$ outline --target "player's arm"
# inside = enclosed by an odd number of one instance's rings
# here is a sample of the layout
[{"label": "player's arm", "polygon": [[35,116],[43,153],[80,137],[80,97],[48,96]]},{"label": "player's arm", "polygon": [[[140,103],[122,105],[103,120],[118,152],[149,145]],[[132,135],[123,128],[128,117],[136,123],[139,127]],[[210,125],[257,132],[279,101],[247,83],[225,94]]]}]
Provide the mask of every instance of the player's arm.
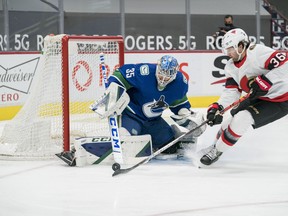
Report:
[{"label": "player's arm", "polygon": [[240,98],[242,91],[241,87],[240,89],[237,82],[231,77],[227,77],[225,84],[225,87],[222,92],[220,97],[217,102],[217,103],[222,105],[224,107],[228,106],[230,104],[234,101]]},{"label": "player's arm", "polygon": [[266,69],[267,72],[264,72],[264,74],[259,75],[250,81],[248,84],[251,93],[249,98],[252,100],[256,99],[260,97],[266,97],[270,98],[281,96],[285,91],[281,92],[281,88],[283,85],[283,80],[287,79],[287,63],[288,59],[287,57],[287,53],[283,52],[276,51],[268,47],[262,46],[257,45],[254,50],[255,54],[258,58],[257,58],[259,65],[263,65],[263,69]]},{"label": "player's arm", "polygon": [[[224,109],[222,108],[228,106],[232,102],[240,98],[242,91],[239,87],[237,83],[233,78],[229,76],[230,77],[227,76],[225,87],[218,101],[211,104],[209,106],[207,110],[207,113],[206,117],[208,121],[208,125],[213,126],[221,123],[223,119],[223,116],[219,113]],[[246,107],[243,106],[238,106],[239,110],[233,110],[235,111],[234,115],[235,114]]]},{"label": "player's arm", "polygon": [[[256,54],[259,58],[258,57],[259,65],[264,65],[264,68],[270,71],[281,66],[288,61],[287,53],[286,52],[276,51],[269,47],[265,47],[261,49],[256,49]],[[255,47],[259,47],[258,46],[261,48],[262,47],[258,45]]]},{"label": "player's arm", "polygon": [[272,84],[274,88],[274,97],[275,95],[275,91],[278,92],[278,87],[280,89],[284,79],[287,77],[287,69],[280,69],[280,67],[286,67],[288,59],[287,57],[287,53],[274,50],[271,48],[258,44],[250,48],[250,52],[255,56],[254,58],[258,60],[257,64],[260,65],[263,70],[263,74],[257,76],[248,83],[248,88],[250,89],[251,93],[249,98],[252,100],[256,99],[259,97],[269,97],[270,88],[272,91]]}]

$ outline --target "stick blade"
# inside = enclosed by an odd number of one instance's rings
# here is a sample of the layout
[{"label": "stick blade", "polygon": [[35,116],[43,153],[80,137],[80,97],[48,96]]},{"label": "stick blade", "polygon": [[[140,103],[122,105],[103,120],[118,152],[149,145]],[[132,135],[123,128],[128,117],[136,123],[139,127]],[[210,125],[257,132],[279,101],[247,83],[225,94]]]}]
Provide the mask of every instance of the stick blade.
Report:
[{"label": "stick blade", "polygon": [[112,175],[112,177],[122,174],[128,173],[130,170],[128,169],[118,169],[117,171],[116,169]]},{"label": "stick blade", "polygon": [[113,172],[112,177],[122,174],[125,174],[136,168],[142,164],[143,164],[149,161],[150,159],[150,157],[147,158],[143,160],[131,167],[126,169],[121,169],[121,168],[114,171],[114,174]]}]

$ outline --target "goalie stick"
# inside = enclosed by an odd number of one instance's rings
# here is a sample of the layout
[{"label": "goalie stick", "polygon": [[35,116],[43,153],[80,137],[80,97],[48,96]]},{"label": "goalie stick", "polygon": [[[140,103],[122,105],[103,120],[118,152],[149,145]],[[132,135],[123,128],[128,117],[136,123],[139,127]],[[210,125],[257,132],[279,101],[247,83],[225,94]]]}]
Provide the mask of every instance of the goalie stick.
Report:
[{"label": "goalie stick", "polygon": [[[121,143],[118,125],[118,122],[117,115],[115,114],[108,116],[108,121],[111,138],[112,149],[113,151],[113,155],[115,162],[119,164],[123,164],[123,159]],[[104,53],[100,53],[100,62],[102,70],[103,77],[105,88],[106,90],[108,87],[108,80],[106,67],[105,62],[105,58]]]},{"label": "goalie stick", "polygon": [[[144,159],[130,168],[122,169],[121,168],[119,164],[113,164],[113,168],[114,172],[112,175],[113,176],[120,175],[118,174],[123,174],[127,173],[141,165],[146,163],[156,156],[175,144],[179,141],[186,136],[190,135],[192,133],[203,126],[208,123],[208,120],[203,121],[201,124],[185,133],[175,139],[163,147],[159,149],[148,157]],[[224,108],[223,110],[219,111],[219,114],[222,115],[228,110],[233,107],[237,105],[249,97],[250,93],[248,93],[248,94]]]}]

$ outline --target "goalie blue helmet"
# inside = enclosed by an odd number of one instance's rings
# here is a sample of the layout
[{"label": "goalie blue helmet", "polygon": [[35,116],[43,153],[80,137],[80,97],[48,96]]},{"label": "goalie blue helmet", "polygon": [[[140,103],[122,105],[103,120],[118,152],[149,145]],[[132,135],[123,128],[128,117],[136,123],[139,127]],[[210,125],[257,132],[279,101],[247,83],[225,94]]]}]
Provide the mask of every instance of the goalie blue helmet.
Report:
[{"label": "goalie blue helmet", "polygon": [[156,72],[156,76],[158,84],[158,88],[159,90],[163,90],[166,86],[168,84],[173,81],[176,77],[177,72],[179,67],[178,61],[173,57],[168,55],[164,55],[158,62]]}]

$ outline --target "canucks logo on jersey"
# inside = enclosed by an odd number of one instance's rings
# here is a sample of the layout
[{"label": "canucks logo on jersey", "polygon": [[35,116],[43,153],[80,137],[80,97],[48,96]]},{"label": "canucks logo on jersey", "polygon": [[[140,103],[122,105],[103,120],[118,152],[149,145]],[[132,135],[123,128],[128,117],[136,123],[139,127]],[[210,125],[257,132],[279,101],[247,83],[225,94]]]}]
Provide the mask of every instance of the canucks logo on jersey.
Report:
[{"label": "canucks logo on jersey", "polygon": [[146,117],[151,118],[161,116],[162,112],[167,108],[170,106],[165,102],[165,96],[163,95],[161,95],[159,99],[156,101],[150,102],[143,105],[143,113],[144,113]]}]

